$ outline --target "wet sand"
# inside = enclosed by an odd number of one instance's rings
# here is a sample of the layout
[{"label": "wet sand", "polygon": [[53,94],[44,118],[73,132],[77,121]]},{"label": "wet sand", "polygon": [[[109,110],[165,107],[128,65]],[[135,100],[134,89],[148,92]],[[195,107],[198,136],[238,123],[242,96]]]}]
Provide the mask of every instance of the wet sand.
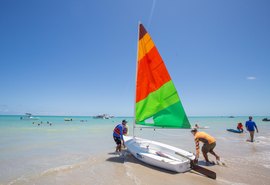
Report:
[{"label": "wet sand", "polygon": [[[213,165],[207,167],[202,159],[199,161],[199,165],[217,173],[217,179],[215,180],[209,178],[192,170],[185,173],[176,173],[168,171],[148,165],[137,160],[129,153],[125,151],[123,157],[110,151],[105,154],[101,154],[89,157],[87,160],[71,165],[66,165],[51,169],[31,177],[26,180],[20,179],[16,182],[10,183],[11,184],[35,184],[39,185],[52,184],[68,184],[72,185],[77,184],[94,184],[107,185],[111,184],[124,185],[128,184],[131,185],[185,185],[189,184],[194,185],[215,185],[219,184],[224,185],[229,185],[233,184],[238,185],[252,185],[256,184],[265,185],[269,184],[270,179],[269,175],[270,169],[264,166],[258,161],[255,160],[257,155],[267,155],[269,151],[263,154],[256,154],[256,146],[248,146],[249,148],[245,150],[245,154],[238,156],[228,154],[224,160],[227,166]],[[209,159],[214,159],[211,155]],[[264,157],[269,158],[269,155]],[[221,152],[223,148],[218,151]]]}]

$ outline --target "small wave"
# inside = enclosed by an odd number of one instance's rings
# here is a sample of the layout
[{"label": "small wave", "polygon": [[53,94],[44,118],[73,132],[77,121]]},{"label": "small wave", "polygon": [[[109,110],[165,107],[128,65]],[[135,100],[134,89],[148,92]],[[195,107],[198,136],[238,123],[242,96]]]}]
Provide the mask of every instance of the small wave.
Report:
[{"label": "small wave", "polygon": [[78,163],[68,165],[64,165],[56,167],[51,168],[39,173],[30,175],[24,175],[9,182],[8,185],[21,184],[34,184],[31,182],[34,182],[39,179],[42,178],[49,176],[52,176],[58,173],[62,173],[74,170],[86,165],[93,165],[97,162],[96,158],[90,157],[86,160]]},{"label": "small wave", "polygon": [[259,136],[255,138],[255,142],[256,142],[260,145],[270,145],[270,138],[262,136]]},{"label": "small wave", "polygon": [[31,184],[31,182],[35,181],[35,180],[45,176],[51,175],[55,173],[62,172],[66,171],[71,170],[80,166],[80,164],[76,164],[74,165],[66,165],[54,168],[49,169],[39,174],[31,176],[28,176],[28,177],[24,175],[16,179],[15,179],[8,183],[8,185],[18,184],[22,184],[26,183],[27,184]]},{"label": "small wave", "polygon": [[28,182],[28,177],[27,179],[24,175],[20,177],[16,179],[15,179],[8,183],[8,185],[12,185],[17,183],[18,182]]},{"label": "small wave", "polygon": [[96,158],[91,157],[87,159],[87,160],[79,162],[79,163],[72,164],[70,165],[66,165],[60,166],[53,168],[47,170],[41,173],[40,176],[48,175],[56,173],[68,171],[76,169],[81,167],[85,165],[92,164],[96,162]]},{"label": "small wave", "polygon": [[256,138],[256,139],[261,141],[270,142],[270,138],[263,136],[259,136],[257,137]]},{"label": "small wave", "polygon": [[126,169],[126,173],[127,177],[129,177],[135,184],[136,185],[141,185],[142,184],[140,179],[138,178],[134,175],[133,174],[131,166],[127,165],[124,163]]},{"label": "small wave", "polygon": [[49,169],[41,173],[40,176],[48,175],[51,174],[61,172],[68,171],[80,166],[79,164],[74,164],[76,165],[66,165],[54,168]]},{"label": "small wave", "polygon": [[270,169],[270,165],[268,164],[263,164],[264,167]]}]

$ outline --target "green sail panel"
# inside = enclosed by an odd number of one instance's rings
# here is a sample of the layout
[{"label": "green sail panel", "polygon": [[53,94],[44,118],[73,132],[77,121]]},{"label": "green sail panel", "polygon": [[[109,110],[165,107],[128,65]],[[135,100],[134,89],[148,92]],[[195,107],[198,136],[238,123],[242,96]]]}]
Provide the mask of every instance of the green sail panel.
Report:
[{"label": "green sail panel", "polygon": [[140,101],[141,102],[136,103],[136,124],[161,127],[180,128],[190,128],[190,124],[188,120],[185,112],[178,95],[176,90],[171,80],[162,86],[157,90],[149,94],[145,99]]},{"label": "green sail panel", "polygon": [[157,113],[152,117],[142,121],[136,122],[136,124],[148,126],[152,126],[166,128],[189,128],[191,127],[188,119],[186,115],[182,106],[181,102],[180,101],[164,109]]}]

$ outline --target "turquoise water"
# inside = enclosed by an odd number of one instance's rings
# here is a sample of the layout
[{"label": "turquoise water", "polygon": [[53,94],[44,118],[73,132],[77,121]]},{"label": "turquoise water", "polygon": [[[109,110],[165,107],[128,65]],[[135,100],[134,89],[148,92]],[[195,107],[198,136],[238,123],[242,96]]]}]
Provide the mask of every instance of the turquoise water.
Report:
[{"label": "turquoise water", "polygon": [[[20,120],[20,116],[0,116],[0,184],[48,184],[48,182],[55,184],[62,184],[64,180],[70,178],[68,174],[72,172],[74,168],[82,168],[82,164],[86,164],[85,169],[82,173],[87,173],[92,163],[97,160],[98,157],[115,151],[115,145],[112,136],[112,131],[115,125],[125,119],[129,120],[129,133],[132,133],[132,118],[128,117],[124,118],[122,117],[110,119],[95,119],[85,116],[73,116],[69,117],[63,116],[38,116],[40,120]],[[199,126],[207,126],[210,128],[203,130],[214,136],[217,140],[217,150],[220,155],[225,157],[231,165],[239,166],[236,160],[242,160],[246,164],[258,165],[259,170],[265,170],[270,172],[270,160],[269,156],[270,152],[270,122],[265,122],[261,121],[263,117],[254,117],[254,120],[257,124],[260,132],[255,134],[255,139],[259,142],[254,150],[254,146],[247,145],[245,141],[248,137],[247,132],[240,136],[226,131],[227,128],[235,128],[238,122],[245,123],[247,116],[231,118],[225,117],[190,117],[189,119],[192,125],[199,124]],[[195,152],[193,138],[189,130],[185,129],[136,129],[135,134],[139,137],[160,141],[190,151]],[[250,159],[250,155],[254,155],[260,162],[253,163]],[[56,183],[52,181],[60,171],[62,175]],[[111,168],[105,166],[103,170],[113,171],[115,167],[112,166]],[[85,176],[81,177],[78,174],[78,178],[87,181]],[[72,121],[64,121],[65,118],[72,118]],[[91,179],[98,178],[94,174]],[[93,170],[98,170],[92,166]]]},{"label": "turquoise water", "polygon": [[[0,116],[0,182],[5,184],[21,177],[41,173],[49,169],[68,164],[74,164],[80,161],[86,160],[89,156],[104,152],[113,145],[111,132],[115,124],[123,118],[117,118],[108,120],[100,119],[94,119],[90,117],[69,117],[74,121],[63,121],[67,117],[57,116],[39,116],[39,120],[20,120],[20,116]],[[107,140],[111,142],[103,142]]]}]

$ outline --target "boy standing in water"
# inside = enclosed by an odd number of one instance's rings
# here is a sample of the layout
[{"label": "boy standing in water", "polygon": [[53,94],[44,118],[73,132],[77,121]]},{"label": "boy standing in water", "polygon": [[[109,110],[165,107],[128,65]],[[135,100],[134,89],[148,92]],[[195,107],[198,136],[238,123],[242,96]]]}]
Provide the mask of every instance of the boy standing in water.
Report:
[{"label": "boy standing in water", "polygon": [[254,141],[254,137],[255,127],[258,134],[258,129],[255,122],[253,121],[252,120],[252,116],[249,116],[249,120],[248,122],[247,120],[245,125],[247,130],[249,131],[250,135],[250,140],[246,140],[252,142]]}]

